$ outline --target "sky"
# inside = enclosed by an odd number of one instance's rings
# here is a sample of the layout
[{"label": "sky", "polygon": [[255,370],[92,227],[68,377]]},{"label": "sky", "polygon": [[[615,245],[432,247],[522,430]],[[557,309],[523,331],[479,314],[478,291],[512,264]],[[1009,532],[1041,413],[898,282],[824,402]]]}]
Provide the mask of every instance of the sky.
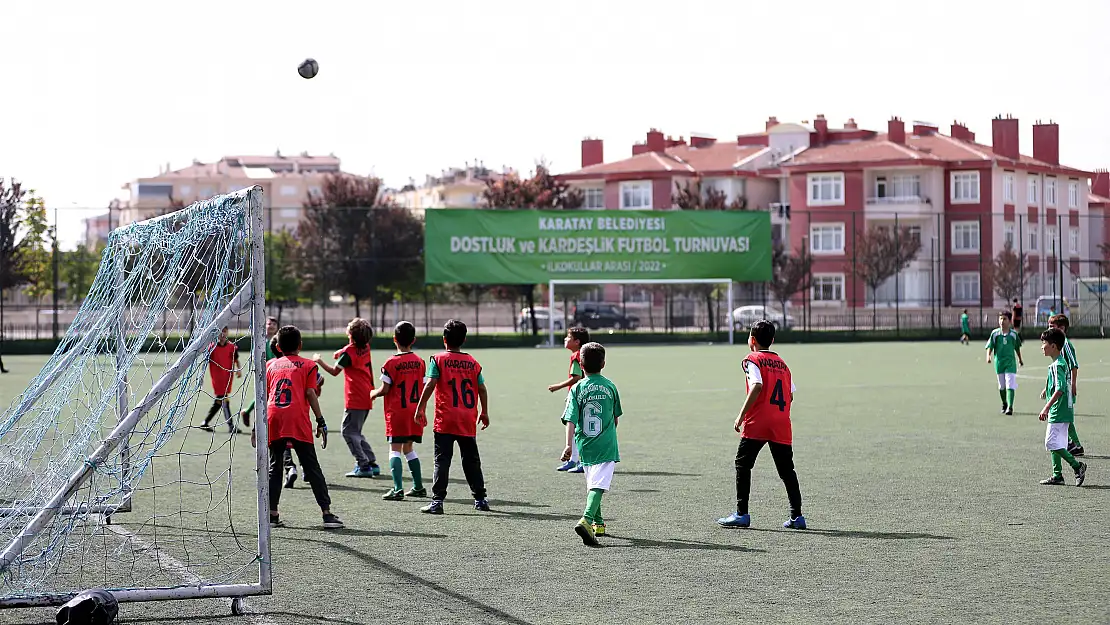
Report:
[{"label": "sky", "polygon": [[[82,234],[80,218],[102,211],[129,180],[229,154],[335,153],[349,172],[378,175],[391,187],[474,160],[528,171],[542,158],[558,173],[578,169],[582,137],[604,138],[606,161],[625,157],[650,127],[677,136],[697,131],[725,139],[760,129],[771,114],[785,123],[825,115],[835,128],[852,116],[862,127],[883,130],[890,115],[947,125],[957,118],[989,144],[991,117],[1010,113],[1022,121],[1021,151],[1031,153],[1031,123],[1050,119],[1061,124],[1061,161],[1087,169],[1110,166],[1110,5],[1106,0],[1018,1],[809,1],[515,0],[388,2],[258,0],[167,2],[144,0],[2,0],[0,57],[5,59],[7,94],[0,105],[0,177],[19,179],[59,210],[62,245],[70,248]],[[307,56],[320,62],[320,74],[310,81],[299,77],[295,68]]]}]

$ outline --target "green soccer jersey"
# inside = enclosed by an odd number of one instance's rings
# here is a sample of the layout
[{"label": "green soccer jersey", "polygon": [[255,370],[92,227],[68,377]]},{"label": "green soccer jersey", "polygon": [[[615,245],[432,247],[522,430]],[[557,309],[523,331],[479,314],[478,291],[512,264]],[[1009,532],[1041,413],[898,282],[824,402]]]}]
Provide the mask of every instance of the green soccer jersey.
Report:
[{"label": "green soccer jersey", "polygon": [[1069,340],[1065,338],[1065,343],[1062,351],[1061,356],[1068,365],[1070,370],[1077,370],[1079,367],[1073,346]]},{"label": "green soccer jersey", "polygon": [[960,318],[961,327],[963,334],[969,334],[970,332],[969,316],[967,313],[963,313]]},{"label": "green soccer jersey", "polygon": [[993,351],[993,357],[996,373],[1017,373],[1017,363],[1016,354],[1021,346],[1021,338],[1013,329],[1005,333],[999,328],[992,331],[985,348]]},{"label": "green soccer jersey", "polygon": [[616,431],[616,420],[622,415],[622,411],[618,390],[612,382],[600,374],[589,374],[572,388],[567,397],[563,422],[575,424],[575,440],[582,464],[587,466],[610,462],[620,462]]},{"label": "green soccer jersey", "polygon": [[1058,391],[1062,394],[1049,408],[1048,423],[1072,423],[1074,419],[1074,397],[1071,390],[1071,367],[1062,354],[1049,366],[1045,390],[1046,396],[1050,398]]}]

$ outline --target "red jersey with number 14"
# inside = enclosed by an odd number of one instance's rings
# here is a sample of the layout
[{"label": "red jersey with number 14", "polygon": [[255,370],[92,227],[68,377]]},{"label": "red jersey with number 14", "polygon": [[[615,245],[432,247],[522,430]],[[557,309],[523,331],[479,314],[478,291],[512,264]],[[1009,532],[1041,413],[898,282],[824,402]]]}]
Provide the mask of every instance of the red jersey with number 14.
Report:
[{"label": "red jersey with number 14", "polygon": [[753,381],[761,383],[761,390],[755,402],[744,416],[741,427],[741,437],[790,445],[792,441],[790,414],[794,387],[792,382],[791,373],[785,362],[775,352],[759,351],[752,353],[744,359],[743,365],[746,375],[746,389],[750,392]]},{"label": "red jersey with number 14", "polygon": [[427,375],[435,386],[435,402],[433,432],[463,436],[474,437],[477,433],[478,400],[477,390],[481,374],[481,366],[471,355],[460,352],[442,352],[431,357],[432,368]]},{"label": "red jersey with number 14", "polygon": [[385,433],[387,437],[414,436],[422,436],[424,428],[415,422],[415,415],[423,388],[426,369],[424,361],[413,352],[394,354],[389,358],[381,369],[381,381],[391,386],[384,397],[385,425]]},{"label": "red jersey with number 14", "polygon": [[267,397],[268,439],[271,443],[277,439],[289,438],[308,443],[313,443],[313,426],[309,416],[310,408],[306,396],[307,390],[317,391],[318,366],[313,361],[294,355],[269,360],[266,367]]}]

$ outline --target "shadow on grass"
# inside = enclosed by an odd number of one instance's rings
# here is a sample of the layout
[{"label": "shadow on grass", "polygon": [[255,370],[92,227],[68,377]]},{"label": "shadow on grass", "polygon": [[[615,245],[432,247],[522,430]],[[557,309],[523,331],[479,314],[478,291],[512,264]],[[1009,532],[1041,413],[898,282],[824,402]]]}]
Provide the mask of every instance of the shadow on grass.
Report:
[{"label": "shadow on grass", "polygon": [[[536,504],[529,502],[522,502],[489,498],[488,502],[492,508],[496,508],[500,506],[508,507],[531,508],[549,508],[552,506],[541,504]],[[473,499],[460,499],[448,498],[444,502],[455,504],[473,506]]]},{"label": "shadow on grass", "polygon": [[658,493],[662,491],[655,489],[629,489],[628,492],[637,493]]},{"label": "shadow on grass", "polygon": [[955,537],[911,532],[880,532],[856,530],[818,529],[811,528],[805,530],[761,528],[747,528],[741,531],[811,534],[840,538],[848,538],[894,540],[913,540],[917,539],[934,540],[957,540]]},{"label": "shadow on grass", "polygon": [[1080,488],[1084,490],[1110,490],[1110,485],[1090,485],[1086,484]]},{"label": "shadow on grass", "polygon": [[501,510],[497,509],[492,500],[490,512],[479,512],[475,511],[467,513],[460,513],[452,516],[495,516],[532,521],[568,521],[573,522],[581,519],[581,514],[569,515],[563,514]]},{"label": "shadow on grass", "polygon": [[[392,487],[392,482],[385,480],[374,480],[366,478],[359,478],[367,482],[366,487],[357,487],[346,483],[328,481],[328,487],[329,491],[351,492],[384,492]],[[307,486],[299,490],[311,490]],[[289,489],[282,489],[284,491]]]},{"label": "shadow on grass", "polygon": [[[606,534],[606,536],[600,539],[601,547],[610,548],[660,549],[669,550],[693,550],[726,551],[756,553],[766,553],[766,550],[731,544],[723,544],[689,540],[656,540],[623,536],[612,534]],[[605,544],[612,539],[626,541],[628,544]]]},{"label": "shadow on grass", "polygon": [[[123,623],[178,623],[202,621],[207,622],[220,622],[239,623],[245,620],[249,621],[252,616],[259,617],[277,617],[278,622],[286,623],[294,619],[298,619],[292,622],[306,622],[323,623],[339,625],[364,625],[364,622],[282,611],[264,611],[252,612],[244,616],[231,615],[229,608],[226,614],[221,614],[182,616],[155,616],[137,617],[121,616],[118,622]],[[54,621],[29,621],[22,623],[14,623],[10,625],[55,625]],[[121,607],[121,613],[126,613],[126,607]]]},{"label": "shadow on grass", "polygon": [[617,469],[616,476],[628,476],[651,477],[702,477],[702,474],[682,473],[658,471],[626,471]]},{"label": "shadow on grass", "polygon": [[1090,459],[1105,460],[1110,459],[1110,456],[1106,455],[1098,455],[1085,454],[1085,455],[1076,457],[1082,459]]}]

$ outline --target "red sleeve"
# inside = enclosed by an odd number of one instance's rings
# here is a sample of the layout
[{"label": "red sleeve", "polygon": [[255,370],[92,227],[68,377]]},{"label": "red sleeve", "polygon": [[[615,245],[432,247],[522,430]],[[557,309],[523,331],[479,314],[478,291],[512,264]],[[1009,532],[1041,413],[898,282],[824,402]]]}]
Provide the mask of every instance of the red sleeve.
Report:
[{"label": "red sleeve", "polygon": [[305,370],[305,390],[311,390],[315,392],[319,391],[318,380],[318,367],[314,362],[310,367]]}]

